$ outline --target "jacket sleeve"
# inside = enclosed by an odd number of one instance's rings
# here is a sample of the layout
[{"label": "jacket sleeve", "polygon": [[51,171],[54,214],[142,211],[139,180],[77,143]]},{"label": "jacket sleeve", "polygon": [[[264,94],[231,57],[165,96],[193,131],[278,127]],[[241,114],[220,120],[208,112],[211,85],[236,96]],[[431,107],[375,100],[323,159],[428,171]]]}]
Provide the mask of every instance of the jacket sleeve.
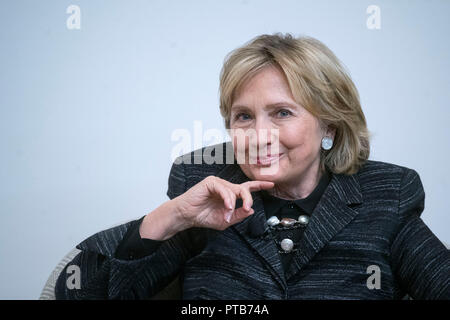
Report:
[{"label": "jacket sleeve", "polygon": [[[153,253],[138,259],[128,260],[116,258],[116,251],[127,232],[133,225],[135,220],[95,234],[82,242],[77,247],[81,251],[72,261],[68,263],[61,273],[56,283],[55,294],[57,299],[148,299],[160,291],[178,276],[185,261],[201,250],[202,246],[202,233],[196,228],[185,230],[162,242]],[[185,192],[186,184],[183,163],[177,164],[173,163],[170,173],[167,194],[171,199]],[[79,271],[79,280],[77,286],[76,271]]]},{"label": "jacket sleeve", "polygon": [[140,219],[135,221],[133,225],[128,230],[126,235],[125,235],[115,253],[115,257],[119,259],[126,260],[140,259],[153,253],[163,242],[163,241],[147,239],[141,237],[139,232],[140,226],[145,216]]},{"label": "jacket sleeve", "polygon": [[424,208],[425,193],[419,175],[413,170],[407,169],[402,178],[401,186],[399,196],[399,205],[398,209],[399,221],[397,232],[391,247],[391,254],[393,266],[393,270],[399,279],[401,287],[414,299],[450,299],[450,252],[445,246],[424,223],[420,216]]}]

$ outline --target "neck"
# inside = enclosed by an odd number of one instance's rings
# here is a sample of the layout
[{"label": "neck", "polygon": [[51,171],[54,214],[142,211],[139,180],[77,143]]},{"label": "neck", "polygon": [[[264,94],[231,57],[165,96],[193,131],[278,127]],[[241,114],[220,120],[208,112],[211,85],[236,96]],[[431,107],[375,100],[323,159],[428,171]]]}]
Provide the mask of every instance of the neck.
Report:
[{"label": "neck", "polygon": [[270,195],[280,198],[288,200],[292,200],[301,199],[308,197],[317,186],[323,173],[321,171],[319,165],[313,164],[306,172],[292,181],[289,181],[281,183],[276,183],[274,187],[268,191]]}]

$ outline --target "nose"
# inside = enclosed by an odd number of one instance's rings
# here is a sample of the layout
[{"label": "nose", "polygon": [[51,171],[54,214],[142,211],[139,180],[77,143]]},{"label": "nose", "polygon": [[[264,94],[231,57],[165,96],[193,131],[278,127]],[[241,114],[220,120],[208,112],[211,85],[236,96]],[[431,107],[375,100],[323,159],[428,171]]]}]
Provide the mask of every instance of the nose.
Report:
[{"label": "nose", "polygon": [[258,118],[260,119],[256,119],[254,128],[256,136],[252,139],[250,139],[250,148],[253,148],[253,150],[257,150],[258,154],[263,156],[271,153],[271,148],[277,144],[278,140],[278,129],[274,127],[271,122],[262,118]]}]

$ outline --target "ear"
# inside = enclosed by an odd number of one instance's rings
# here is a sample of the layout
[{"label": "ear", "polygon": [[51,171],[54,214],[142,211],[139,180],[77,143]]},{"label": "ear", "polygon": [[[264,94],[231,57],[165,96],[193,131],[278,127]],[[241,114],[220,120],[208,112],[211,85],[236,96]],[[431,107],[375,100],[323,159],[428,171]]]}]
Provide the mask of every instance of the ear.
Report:
[{"label": "ear", "polygon": [[330,125],[323,125],[322,128],[322,137],[329,137],[334,140],[336,132],[336,128],[334,126]]},{"label": "ear", "polygon": [[335,127],[331,126],[327,126],[325,134],[325,136],[327,136],[333,139],[333,140],[335,139],[336,129]]}]

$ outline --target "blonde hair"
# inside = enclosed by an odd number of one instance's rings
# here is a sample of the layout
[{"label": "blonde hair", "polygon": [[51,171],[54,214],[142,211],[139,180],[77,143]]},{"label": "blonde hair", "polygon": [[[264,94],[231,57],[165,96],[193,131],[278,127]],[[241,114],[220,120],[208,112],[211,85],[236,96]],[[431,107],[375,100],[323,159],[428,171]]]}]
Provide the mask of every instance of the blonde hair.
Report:
[{"label": "blonde hair", "polygon": [[270,66],[279,68],[286,77],[294,99],[318,119],[320,123],[336,130],[332,149],[328,151],[321,150],[321,167],[323,171],[327,167],[332,173],[355,174],[368,158],[370,153],[369,136],[365,117],[361,109],[358,92],[348,73],[331,50],[319,41],[313,38],[303,36],[296,38],[289,34],[276,33],[272,35],[261,35],[251,40],[244,45],[232,51],[226,56],[220,76],[220,111],[225,123],[225,127],[229,130],[231,107],[236,93],[242,84],[264,68]]}]

